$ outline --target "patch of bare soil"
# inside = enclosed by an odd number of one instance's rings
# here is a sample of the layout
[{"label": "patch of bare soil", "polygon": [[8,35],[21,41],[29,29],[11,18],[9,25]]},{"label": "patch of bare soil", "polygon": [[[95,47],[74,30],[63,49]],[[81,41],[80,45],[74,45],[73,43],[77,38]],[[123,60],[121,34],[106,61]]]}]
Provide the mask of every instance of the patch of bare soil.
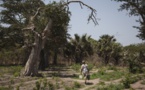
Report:
[{"label": "patch of bare soil", "polygon": [[145,90],[145,85],[142,84],[143,80],[141,80],[133,84],[131,84],[131,87],[136,90]]}]

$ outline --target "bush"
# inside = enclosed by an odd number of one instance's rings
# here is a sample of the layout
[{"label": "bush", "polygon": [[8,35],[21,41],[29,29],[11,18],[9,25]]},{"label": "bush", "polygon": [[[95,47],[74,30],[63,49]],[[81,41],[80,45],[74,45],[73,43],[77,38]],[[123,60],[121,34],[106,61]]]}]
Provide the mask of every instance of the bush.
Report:
[{"label": "bush", "polygon": [[41,84],[38,80],[35,84],[36,84],[36,86],[37,90],[40,90]]},{"label": "bush", "polygon": [[13,90],[13,88],[11,87],[2,87],[1,85],[0,90]]},{"label": "bush", "polygon": [[135,52],[137,53],[130,53],[125,56],[125,60],[127,60],[129,69],[130,74],[131,73],[142,73],[143,71],[143,66],[141,65],[139,53]]},{"label": "bush", "polygon": [[97,73],[93,73],[91,76],[91,79],[98,78],[102,79],[103,80],[110,81],[108,80],[113,80],[121,78],[124,74],[124,72],[120,71],[106,72],[106,70],[104,69],[100,69]]},{"label": "bush", "polygon": [[24,62],[24,58],[26,57],[23,49],[21,49],[13,48],[15,49],[7,50],[4,49],[0,51],[0,56],[1,60],[0,65],[10,65],[23,64]]},{"label": "bush", "polygon": [[93,69],[94,65],[90,63],[88,65],[88,69],[91,70]]},{"label": "bush", "polygon": [[54,87],[54,85],[52,83],[48,82],[48,84],[49,90],[55,90]]},{"label": "bush", "polygon": [[128,74],[123,81],[122,79],[122,82],[125,88],[130,88],[131,80],[130,76]]},{"label": "bush", "polygon": [[81,84],[77,82],[74,82],[74,88],[81,88]]},{"label": "bush", "polygon": [[139,75],[133,76],[132,76],[129,74],[128,74],[124,77],[126,78],[122,80],[122,82],[125,88],[130,88],[130,84],[137,82],[137,81],[142,79],[142,76],[137,76]]},{"label": "bush", "polygon": [[111,85],[106,85],[105,87],[105,85],[97,87],[97,89],[95,90],[120,90],[124,89],[124,86],[121,84],[109,84]]},{"label": "bush", "polygon": [[135,60],[130,60],[128,61],[129,65],[129,72],[134,73],[142,73],[143,71],[143,70],[142,66],[138,60],[134,59]]},{"label": "bush", "polygon": [[22,69],[22,66],[7,66],[9,67],[5,66],[1,66],[0,68],[1,74],[1,76],[5,74],[10,74],[16,77],[19,76]]},{"label": "bush", "polygon": [[80,70],[81,65],[79,64],[73,64],[71,67],[73,70],[78,71]]},{"label": "bush", "polygon": [[112,70],[117,71],[117,68],[115,66],[111,65],[109,65],[108,68],[108,70]]}]

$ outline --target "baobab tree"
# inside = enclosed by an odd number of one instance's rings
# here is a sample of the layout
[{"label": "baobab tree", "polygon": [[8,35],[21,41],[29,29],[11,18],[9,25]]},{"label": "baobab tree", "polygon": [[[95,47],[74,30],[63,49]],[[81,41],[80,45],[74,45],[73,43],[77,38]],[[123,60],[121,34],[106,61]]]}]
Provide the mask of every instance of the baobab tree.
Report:
[{"label": "baobab tree", "polygon": [[[51,29],[53,29],[52,26],[54,22],[53,21],[51,17],[49,17],[47,25],[46,24],[44,31],[43,29],[42,33],[39,33],[36,31],[35,30],[37,27],[34,22],[34,19],[40,15],[37,14],[41,13],[42,9],[47,9],[43,7],[39,7],[36,12],[35,15],[30,17],[28,27],[22,29],[25,30],[30,30],[35,34],[34,43],[33,43],[31,52],[25,67],[24,75],[28,76],[32,75],[37,76],[38,74],[38,70],[40,51],[43,49],[47,39],[47,35],[48,36]],[[91,13],[88,19],[88,21],[93,20],[94,24],[97,24],[97,21],[95,16],[96,14],[96,10],[86,4],[81,1],[69,1],[65,2],[61,2],[60,6],[58,7],[62,7],[66,10],[66,14],[69,8],[69,6],[68,5],[72,3],[79,3],[82,8],[82,5],[89,8],[91,11]],[[45,13],[44,11],[43,13]]]},{"label": "baobab tree", "polygon": [[[42,50],[43,50],[45,46],[47,41],[50,39],[49,36],[51,34],[55,27],[57,27],[57,30],[61,30],[59,28],[60,25],[62,30],[67,30],[67,27],[70,19],[69,17],[70,13],[69,8],[69,4],[76,3],[80,4],[81,9],[83,6],[89,8],[91,12],[88,18],[88,21],[92,20],[96,26],[98,24],[96,18],[96,10],[88,5],[81,1],[74,0],[70,1],[68,1],[70,0],[58,2],[60,3],[55,2],[45,5],[43,1],[41,0],[2,0],[2,4],[0,6],[1,6],[6,9],[1,13],[2,19],[1,17],[0,21],[9,24],[7,25],[11,25],[7,28],[16,27],[12,30],[16,30],[21,31],[21,36],[20,33],[18,33],[16,34],[23,38],[22,39],[21,41],[20,41],[23,46],[23,48],[28,47],[32,48],[31,49],[30,54],[26,63],[23,73],[24,76],[37,76],[38,74],[38,68],[40,60],[40,54]],[[56,10],[61,13],[58,13],[56,12]],[[15,34],[16,32],[11,32]],[[62,23],[60,22],[65,21]]]}]

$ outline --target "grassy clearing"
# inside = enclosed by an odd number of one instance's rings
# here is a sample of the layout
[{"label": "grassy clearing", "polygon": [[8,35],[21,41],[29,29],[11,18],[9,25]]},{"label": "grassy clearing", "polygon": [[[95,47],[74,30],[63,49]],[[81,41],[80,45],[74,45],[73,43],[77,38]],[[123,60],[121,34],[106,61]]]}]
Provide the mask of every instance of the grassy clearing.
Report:
[{"label": "grassy clearing", "polygon": [[[128,73],[126,69],[124,67],[123,69],[112,66],[108,66],[106,67],[102,67],[98,69],[98,72],[90,74],[90,78],[91,80],[99,78],[102,80],[108,81],[115,80],[121,78],[126,74],[124,73]],[[74,65],[71,67],[75,69],[74,70],[78,71],[78,67],[80,67],[80,65]],[[76,75],[72,78],[79,79],[80,79],[79,76],[80,75]],[[93,68],[91,65],[91,70]]]},{"label": "grassy clearing", "polygon": [[110,85],[104,85],[98,86],[97,85],[96,90],[123,90],[124,88],[125,87],[121,84],[108,84]]},{"label": "grassy clearing", "polygon": [[119,83],[121,84],[115,84],[111,83],[109,84],[105,84],[105,82],[100,82],[95,86],[91,87],[85,90],[124,90],[125,89],[123,84]]},{"label": "grassy clearing", "polygon": [[63,88],[65,88],[62,90],[79,90],[77,89],[82,88],[83,85],[78,82],[69,82],[67,83],[58,79],[59,78],[55,79],[57,78],[52,79],[54,80],[52,81],[49,80],[49,82],[46,78],[43,78],[39,79],[39,80],[35,82],[35,86],[34,86],[33,90],[57,90]]},{"label": "grassy clearing", "polygon": [[106,72],[102,73],[103,72],[94,73],[91,75],[91,79],[100,78],[101,80],[110,81],[111,80],[115,80],[120,78],[125,74],[123,72],[115,71],[114,72],[104,73]]},{"label": "grassy clearing", "polygon": [[20,75],[20,72],[22,68],[22,66],[7,66],[9,67],[5,66],[0,66],[1,75],[0,76],[2,76],[6,74],[15,76],[16,77]]},{"label": "grassy clearing", "polygon": [[[114,67],[111,67],[111,68],[109,67],[109,68],[100,68],[98,71],[98,72],[94,73],[91,75],[91,79],[100,78],[101,80],[110,81],[110,80],[115,80],[118,79],[125,75],[125,72],[121,70],[119,70],[119,69],[117,70],[117,68]],[[108,70],[111,70],[111,72],[109,72]],[[108,71],[108,72],[107,71]]]},{"label": "grassy clearing", "polygon": [[0,87],[0,90],[13,90],[13,88],[11,87]]},{"label": "grassy clearing", "polygon": [[73,64],[71,67],[72,69],[78,72],[80,72],[81,65],[79,64]]}]

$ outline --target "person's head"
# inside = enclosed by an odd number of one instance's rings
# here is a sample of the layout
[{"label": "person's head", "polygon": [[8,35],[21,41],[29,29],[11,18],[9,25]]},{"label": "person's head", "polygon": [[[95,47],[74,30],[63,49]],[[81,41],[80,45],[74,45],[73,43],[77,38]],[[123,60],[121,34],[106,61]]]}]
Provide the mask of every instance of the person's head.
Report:
[{"label": "person's head", "polygon": [[82,64],[85,64],[85,61],[83,59]]}]

